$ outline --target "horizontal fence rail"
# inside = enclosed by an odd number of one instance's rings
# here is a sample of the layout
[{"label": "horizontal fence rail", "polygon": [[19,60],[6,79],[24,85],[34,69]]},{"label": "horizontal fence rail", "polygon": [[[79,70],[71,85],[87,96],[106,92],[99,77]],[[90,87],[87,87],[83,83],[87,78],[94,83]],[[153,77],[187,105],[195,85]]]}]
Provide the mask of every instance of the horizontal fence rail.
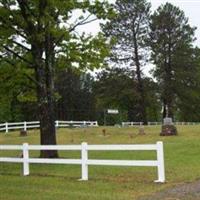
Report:
[{"label": "horizontal fence rail", "polygon": [[128,126],[135,126],[139,125],[139,126],[143,125],[143,122],[122,122],[122,125],[123,127]]},{"label": "horizontal fence rail", "polygon": [[[22,130],[27,131],[27,129],[39,128],[40,126],[40,122],[38,121],[32,121],[28,122],[24,121],[26,122],[8,122],[1,124],[0,125],[0,131],[5,131],[7,134],[9,131],[10,130],[15,130],[19,129]],[[55,123],[56,128],[65,127],[98,127],[98,122],[96,121],[58,121],[58,119]]]},{"label": "horizontal fence rail", "polygon": [[[30,174],[29,165],[31,163],[55,164],[76,164],[81,165],[81,169],[82,175],[81,180],[88,180],[88,166],[91,165],[119,166],[146,166],[157,167],[158,173],[158,180],[154,181],[162,183],[165,182],[164,154],[163,147],[163,142],[158,142],[155,144],[124,145],[89,145],[84,142],[80,145],[29,145],[27,142],[22,145],[0,145],[0,150],[22,150],[23,154],[22,153],[23,157],[21,158],[0,157],[0,162],[23,163],[23,175],[25,176]],[[118,160],[88,159],[88,151],[131,151],[135,150],[139,151],[144,150],[155,150],[157,153],[157,160]],[[79,150],[81,151],[81,159],[58,159],[36,158],[29,158],[29,150],[66,150],[70,151]]]},{"label": "horizontal fence rail", "polygon": [[[122,122],[122,127],[127,127],[138,126],[142,126],[143,124],[143,122]],[[200,125],[200,122],[173,122],[174,125]],[[162,122],[147,122],[147,126],[148,124],[149,126],[152,125],[162,125]]]}]

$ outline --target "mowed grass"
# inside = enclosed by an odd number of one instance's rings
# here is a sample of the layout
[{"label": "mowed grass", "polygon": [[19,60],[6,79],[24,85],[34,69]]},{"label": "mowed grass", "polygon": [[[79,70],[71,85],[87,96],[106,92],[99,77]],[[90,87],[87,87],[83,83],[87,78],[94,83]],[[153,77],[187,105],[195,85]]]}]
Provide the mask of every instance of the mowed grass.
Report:
[{"label": "mowed grass", "polygon": [[[30,176],[22,177],[22,164],[4,163],[0,163],[0,200],[47,200],[124,200],[129,199],[134,200],[141,196],[151,194],[156,192],[182,183],[191,182],[200,178],[200,126],[195,126],[178,126],[178,136],[163,137],[159,136],[161,126],[153,126],[145,127],[146,135],[138,135],[138,128],[120,128],[110,127],[88,128],[62,129],[58,129],[57,134],[57,140],[58,144],[79,144],[84,141],[90,144],[147,144],[156,143],[156,141],[164,141],[164,147],[166,175],[167,182],[164,184],[157,184],[152,181],[157,180],[157,169],[154,167],[122,167],[100,166],[89,166],[89,181],[86,182],[78,181],[81,175],[81,169],[79,165],[60,165],[30,164]],[[104,151],[100,152],[94,151],[89,153],[89,158],[104,159],[125,159],[123,160],[134,159],[155,159],[157,154],[153,151]],[[28,137],[20,137],[19,132],[11,132],[7,134],[0,134],[0,144],[21,144],[24,142],[31,144],[39,144],[39,133],[36,129],[28,132]],[[80,152],[76,151],[63,151],[59,153],[60,157],[73,158],[80,158]],[[16,151],[0,151],[0,156],[20,156],[22,152]],[[32,157],[38,157],[40,153],[35,151],[30,153]],[[103,136],[102,129],[106,129],[106,136]]]}]

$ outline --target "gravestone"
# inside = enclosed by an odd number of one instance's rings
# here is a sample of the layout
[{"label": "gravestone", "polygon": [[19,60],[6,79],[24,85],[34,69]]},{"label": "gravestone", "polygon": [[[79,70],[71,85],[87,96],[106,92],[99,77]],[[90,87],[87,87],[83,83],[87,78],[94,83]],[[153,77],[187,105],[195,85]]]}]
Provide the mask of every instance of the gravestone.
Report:
[{"label": "gravestone", "polygon": [[145,135],[144,126],[140,126],[139,129],[139,135]]},{"label": "gravestone", "polygon": [[20,130],[20,136],[25,137],[23,136],[27,136],[27,131],[25,130]]},{"label": "gravestone", "polygon": [[167,117],[165,118],[164,118],[163,122],[164,120],[164,125],[173,125],[172,118]]},{"label": "gravestone", "polygon": [[177,135],[177,130],[172,121],[172,118],[166,117],[165,119],[164,117],[162,128],[160,135],[162,136],[166,136]]}]

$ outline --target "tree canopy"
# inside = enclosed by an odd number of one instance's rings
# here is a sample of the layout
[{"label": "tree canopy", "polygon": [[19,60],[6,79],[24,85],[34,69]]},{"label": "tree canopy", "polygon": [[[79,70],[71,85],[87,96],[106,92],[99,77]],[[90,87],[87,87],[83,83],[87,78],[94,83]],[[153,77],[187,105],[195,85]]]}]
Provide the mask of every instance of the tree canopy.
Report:
[{"label": "tree canopy", "polygon": [[185,87],[191,86],[195,75],[197,71],[197,67],[194,54],[195,51],[193,47],[195,28],[190,26],[184,12],[177,7],[169,3],[166,3],[158,8],[151,17],[151,21],[150,26],[151,30],[149,39],[152,52],[152,60],[155,65],[154,75],[158,82],[160,90],[160,97],[162,101],[164,109],[163,116],[164,117],[168,116],[173,118],[176,108],[176,99],[182,96],[185,92]]},{"label": "tree canopy", "polygon": [[[81,1],[73,0],[68,1],[56,0],[1,0],[0,7],[0,44],[1,60],[14,66],[19,62],[20,69],[24,71],[24,75],[35,84],[36,94],[38,106],[38,117],[40,121],[41,144],[56,144],[55,129],[55,96],[54,83],[55,71],[58,66],[63,66],[64,62],[66,67],[75,66],[81,69],[90,69],[102,67],[102,60],[108,53],[105,40],[101,34],[97,35],[95,38],[90,35],[80,34],[75,31],[77,27],[91,22],[97,19],[106,19],[112,15],[112,10],[106,1],[99,2],[99,1],[92,2],[88,0]],[[41,151],[41,157],[57,157],[57,151]],[[75,10],[81,13],[73,20]]]}]

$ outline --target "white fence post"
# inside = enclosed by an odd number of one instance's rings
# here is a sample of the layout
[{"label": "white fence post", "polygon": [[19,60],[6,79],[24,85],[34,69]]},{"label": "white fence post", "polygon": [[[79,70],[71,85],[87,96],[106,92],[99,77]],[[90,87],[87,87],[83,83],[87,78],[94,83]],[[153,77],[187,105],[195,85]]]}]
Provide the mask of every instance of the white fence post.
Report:
[{"label": "white fence post", "polygon": [[58,128],[59,124],[58,120],[56,120],[56,128]]},{"label": "white fence post", "polygon": [[25,176],[29,175],[29,154],[28,143],[23,143],[23,175]]},{"label": "white fence post", "polygon": [[156,182],[160,182],[161,183],[165,182],[165,174],[164,159],[163,144],[164,143],[160,141],[158,142],[157,143],[157,155],[158,167],[157,165],[158,169],[158,180],[154,181]]},{"label": "white fence post", "polygon": [[88,180],[88,163],[87,165],[88,156],[87,143],[85,142],[84,141],[81,145],[81,156],[82,162],[81,160],[82,175],[81,180]]},{"label": "white fence post", "polygon": [[27,131],[27,124],[25,120],[24,125],[24,131]]},{"label": "white fence post", "polygon": [[8,132],[8,122],[5,122],[5,128],[7,134]]}]

